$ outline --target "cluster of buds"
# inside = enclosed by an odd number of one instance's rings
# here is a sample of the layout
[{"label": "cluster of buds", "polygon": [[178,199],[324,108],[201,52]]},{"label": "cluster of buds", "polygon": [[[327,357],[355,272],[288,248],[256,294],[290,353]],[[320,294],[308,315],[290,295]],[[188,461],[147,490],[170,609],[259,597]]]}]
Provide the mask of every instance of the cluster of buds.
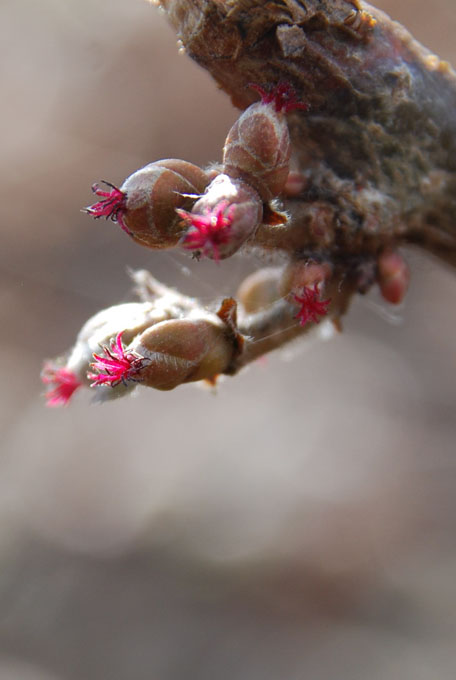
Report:
[{"label": "cluster of buds", "polygon": [[[217,312],[209,312],[195,301],[160,284],[148,274],[136,273],[137,282],[142,276],[142,301],[114,306],[97,314],[84,325],[73,348],[65,357],[45,364],[41,377],[47,388],[47,401],[50,406],[65,405],[80,387],[91,387],[99,400],[116,398],[134,389],[138,383],[167,391],[183,383],[204,380],[213,383],[219,374],[235,372],[235,360],[244,355],[237,363],[237,368],[263,350],[269,351],[329,314],[337,328],[339,315],[345,311],[351,294],[356,291],[363,293],[376,281],[385,300],[397,304],[405,297],[409,277],[408,268],[400,254],[393,250],[384,250],[372,259],[373,264],[356,271],[350,284],[324,256],[308,257],[301,245],[302,228],[276,209],[276,198],[296,199],[305,188],[307,179],[290,169],[291,146],[286,114],[296,109],[307,110],[307,105],[298,101],[292,88],[284,83],[269,90],[251,85],[261,98],[243,112],[227,135],[221,164],[205,170],[180,159],[164,159],[149,164],[129,176],[119,188],[105,181],[106,190],[94,184],[93,191],[100,200],[85,209],[92,217],[112,219],[138,244],[155,249],[181,247],[199,257],[203,255],[217,261],[228,258],[249,242],[274,248],[284,233],[292,256],[286,269],[265,269],[248,278],[238,291],[243,319],[252,319],[241,334],[236,325],[236,303],[231,299],[225,301]],[[270,307],[270,320],[257,317]],[[252,350],[256,333],[260,339]]]},{"label": "cluster of buds", "polygon": [[95,218],[104,217],[118,223],[138,244],[157,249],[179,246],[216,260],[230,257],[251,237],[264,220],[273,219],[285,222],[286,216],[277,214],[270,205],[271,201],[282,193],[287,181],[291,151],[290,139],[285,114],[294,109],[307,109],[306,105],[297,101],[293,89],[287,85],[281,84],[269,92],[257,86],[251,86],[261,95],[261,101],[249,106],[229,131],[223,150],[223,161],[219,173],[207,172],[188,162],[176,159],[167,159],[154,162],[135,172],[119,188],[105,182],[111,190],[107,191],[94,184],[93,191],[102,200],[84,209]]},{"label": "cluster of buds", "polygon": [[160,292],[153,300],[114,306],[100,312],[90,319],[81,330],[73,349],[64,357],[54,362],[46,362],[42,377],[47,389],[47,402],[49,406],[67,405],[77,388],[91,387],[97,400],[104,401],[122,396],[140,384],[162,390],[170,390],[183,383],[205,380],[213,384],[218,375],[229,371],[231,362],[240,349],[242,338],[235,328],[235,301],[225,301],[218,312],[207,312],[193,300],[161,285],[148,274],[148,284],[156,285]]}]

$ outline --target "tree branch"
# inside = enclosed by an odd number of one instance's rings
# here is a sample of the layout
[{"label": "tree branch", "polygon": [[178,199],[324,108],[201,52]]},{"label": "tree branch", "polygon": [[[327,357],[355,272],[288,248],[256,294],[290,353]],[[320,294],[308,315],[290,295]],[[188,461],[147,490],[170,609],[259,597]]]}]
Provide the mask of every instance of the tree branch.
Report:
[{"label": "tree branch", "polygon": [[[265,227],[258,231],[256,242],[265,248],[280,248],[292,253],[301,250],[324,251],[331,260],[345,261],[403,243],[414,243],[454,266],[456,262],[456,76],[451,67],[416,42],[405,29],[382,12],[365,3],[340,0],[293,0],[264,2],[260,0],[162,0],[162,4],[189,56],[209,71],[237,107],[246,108],[257,98],[248,83],[290,83],[301,99],[311,104],[310,114],[297,111],[289,115],[295,167],[303,176],[302,190],[284,203],[293,217],[289,227],[280,231]],[[323,216],[325,230],[314,228]]]}]

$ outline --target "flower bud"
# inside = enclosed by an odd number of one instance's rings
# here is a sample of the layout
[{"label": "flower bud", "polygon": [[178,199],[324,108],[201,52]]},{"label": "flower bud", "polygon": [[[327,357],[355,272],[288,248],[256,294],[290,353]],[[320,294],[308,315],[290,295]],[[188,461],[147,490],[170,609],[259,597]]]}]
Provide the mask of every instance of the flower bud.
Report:
[{"label": "flower bud", "polygon": [[144,365],[140,373],[141,384],[163,390],[170,390],[183,383],[207,379],[212,381],[229,366],[233,353],[233,344],[223,324],[216,315],[208,314],[199,318],[175,319],[161,322],[142,333],[132,344],[130,349],[136,356],[144,358]]},{"label": "flower bud", "polygon": [[238,180],[234,180],[225,174],[220,174],[212,181],[205,193],[194,205],[191,213],[178,209],[178,213],[190,226],[181,240],[181,244],[184,248],[196,251],[216,260],[227,258],[234,254],[243,244],[250,237],[254,234],[262,219],[263,211],[262,203],[256,191],[246,184]]},{"label": "flower bud", "polygon": [[111,192],[102,191],[94,184],[94,192],[104,199],[85,210],[96,218],[104,216],[118,222],[133,239],[142,245],[156,249],[168,248],[176,245],[183,232],[182,222],[176,213],[176,208],[190,209],[196,197],[203,193],[209,181],[205,172],[193,164],[177,159],[167,159],[151,163],[129,176],[119,189],[110,184]]},{"label": "flower bud", "polygon": [[401,254],[397,251],[387,250],[380,255],[377,262],[378,275],[377,277],[381,293],[384,299],[392,304],[398,304],[404,300],[409,284],[410,274],[408,266]]},{"label": "flower bud", "polygon": [[243,180],[255,188],[263,201],[267,202],[280,194],[286,182],[289,172],[289,164],[291,148],[287,123],[284,116],[276,113],[270,105],[260,102],[252,105],[245,111],[235,123],[228,134],[224,147],[223,162],[223,171],[233,178]]},{"label": "flower bud", "polygon": [[[88,387],[93,379],[92,375],[88,377],[89,368],[93,359],[93,354],[101,351],[103,347],[108,346],[121,334],[123,342],[130,343],[133,338],[154,324],[182,313],[184,307],[173,298],[173,291],[169,292],[153,302],[129,303],[113,306],[96,314],[86,322],[78,334],[75,344],[68,354],[54,361],[45,362],[41,377],[47,388],[46,397],[48,406],[59,406],[67,404],[76,390],[82,386]],[[134,387],[133,383],[127,384],[124,380],[118,389],[100,392],[104,398],[116,398]]]},{"label": "flower bud", "polygon": [[293,88],[285,84],[280,84],[269,92],[256,85],[251,85],[261,96],[261,101],[253,104],[245,110],[230,130],[225,142],[223,160],[223,171],[231,177],[243,180],[255,188],[264,202],[268,202],[281,193],[289,175],[289,164],[291,148],[288,126],[284,114],[296,108],[307,109],[307,105],[297,102]]}]

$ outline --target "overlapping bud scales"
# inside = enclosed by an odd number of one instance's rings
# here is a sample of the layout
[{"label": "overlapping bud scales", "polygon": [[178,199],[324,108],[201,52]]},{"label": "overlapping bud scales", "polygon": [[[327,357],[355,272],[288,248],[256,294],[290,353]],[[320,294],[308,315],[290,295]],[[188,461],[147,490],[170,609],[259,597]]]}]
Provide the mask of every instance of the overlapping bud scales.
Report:
[{"label": "overlapping bud scales", "polygon": [[57,406],[67,404],[75,390],[82,386],[91,387],[97,401],[121,397],[135,388],[138,383],[161,390],[168,390],[186,382],[205,380],[213,383],[218,375],[227,371],[234,354],[242,344],[235,328],[235,301],[227,306],[234,311],[228,318],[225,305],[223,314],[206,312],[194,298],[187,297],[159,283],[148,272],[140,271],[133,275],[141,297],[148,299],[144,302],[119,305],[102,311],[90,319],[80,331],[75,345],[66,359],[55,363],[48,362],[43,371],[43,382],[51,388],[47,394],[48,405]]},{"label": "overlapping bud scales", "polygon": [[233,355],[234,347],[229,330],[217,315],[196,308],[187,318],[175,319],[162,322],[152,327],[139,336],[131,346],[136,355],[144,357],[146,361],[141,372],[142,384],[160,390],[170,390],[183,383],[204,380],[214,383],[218,375],[225,372],[228,368]]},{"label": "overlapping bud scales", "polygon": [[95,218],[104,216],[120,224],[123,230],[141,245],[156,249],[170,248],[176,245],[182,235],[181,221],[176,214],[176,208],[190,209],[197,197],[203,193],[209,181],[205,172],[195,165],[179,159],[164,159],[149,164],[135,172],[127,178],[119,189],[113,185],[105,183],[111,188],[111,192],[103,191],[95,184],[93,188],[94,192],[104,199],[84,210]]},{"label": "overlapping bud scales", "polygon": [[232,127],[227,136],[224,147],[223,164],[223,171],[231,177],[245,181],[257,191],[264,202],[269,202],[283,192],[289,173],[289,164],[291,152],[291,146],[288,127],[284,114],[295,109],[307,109],[306,105],[297,101],[294,90],[288,85],[282,84],[268,92],[258,85],[251,85],[261,96],[261,101],[253,104],[246,109]]}]

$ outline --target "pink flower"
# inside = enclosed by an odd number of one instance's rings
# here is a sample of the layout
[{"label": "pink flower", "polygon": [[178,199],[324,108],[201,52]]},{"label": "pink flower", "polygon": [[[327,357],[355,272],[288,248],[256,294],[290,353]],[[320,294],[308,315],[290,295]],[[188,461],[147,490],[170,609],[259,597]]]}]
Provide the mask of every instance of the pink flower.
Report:
[{"label": "pink flower", "polygon": [[111,191],[102,191],[96,183],[92,187],[92,191],[98,196],[103,197],[103,200],[85,208],[85,211],[96,219],[104,217],[118,223],[125,232],[129,234],[131,233],[122,219],[126,209],[126,201],[127,197],[125,193],[118,188],[108,182],[104,181],[103,183],[110,187]]},{"label": "pink flower", "polygon": [[319,299],[319,292],[318,283],[315,283],[313,288],[309,286],[303,287],[301,295],[295,294],[293,296],[295,301],[301,308],[295,318],[299,319],[301,326],[304,326],[308,321],[319,322],[319,316],[325,316],[328,312],[327,307],[331,301],[331,299],[323,300],[325,301]]},{"label": "pink flower", "polygon": [[134,381],[138,381],[137,375],[143,367],[145,359],[136,355],[132,352],[126,352],[122,342],[122,331],[111,342],[110,347],[105,346],[102,348],[105,356],[98,355],[94,353],[93,356],[96,361],[89,365],[97,372],[95,373],[90,372],[86,375],[92,381],[91,386],[106,385],[114,387],[123,382],[125,385],[129,380]]},{"label": "pink flower", "polygon": [[48,362],[44,365],[41,377],[43,383],[50,386],[46,393],[46,405],[50,407],[55,407],[67,405],[73,394],[82,384],[74,372],[62,367],[58,367],[50,362]]},{"label": "pink flower", "polygon": [[249,87],[259,93],[263,104],[273,104],[274,108],[277,113],[287,113],[296,109],[301,109],[306,111],[310,108],[307,104],[298,101],[296,95],[295,90],[288,83],[282,82],[268,91],[256,84],[250,84]]},{"label": "pink flower", "polygon": [[212,251],[213,257],[217,262],[220,258],[219,246],[229,243],[230,239],[230,235],[233,218],[232,214],[234,207],[228,200],[222,200],[212,209],[206,208],[203,214],[194,214],[177,208],[178,215],[192,226],[185,234],[181,241],[184,248],[191,250],[198,250],[205,254]]}]

